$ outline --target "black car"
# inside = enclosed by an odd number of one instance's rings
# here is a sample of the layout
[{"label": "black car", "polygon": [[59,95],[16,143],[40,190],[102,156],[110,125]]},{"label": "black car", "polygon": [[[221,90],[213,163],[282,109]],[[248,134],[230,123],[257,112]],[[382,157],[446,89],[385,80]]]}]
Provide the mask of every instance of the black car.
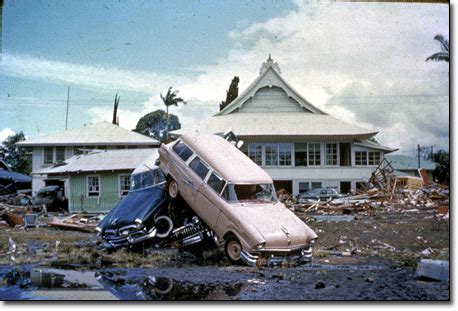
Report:
[{"label": "black car", "polygon": [[339,194],[336,189],[332,188],[318,188],[316,189],[309,190],[306,192],[302,193],[297,196],[297,199],[299,203],[305,203],[312,202],[320,200],[321,201],[327,201],[338,198],[346,197],[347,196],[343,194]]},{"label": "black car", "polygon": [[40,207],[45,206],[48,211],[56,211],[61,209],[66,210],[68,205],[68,201],[63,194],[64,190],[62,186],[54,185],[46,186],[40,189],[37,193],[35,197],[33,197],[31,202],[33,206]]},{"label": "black car", "polygon": [[126,197],[108,213],[97,227],[97,230],[105,241],[105,247],[110,248],[117,248],[123,246],[128,246],[149,240],[155,237],[167,236],[172,228],[171,218],[160,215],[166,205],[167,200],[165,189],[166,183],[165,176],[159,168],[150,163],[150,165],[145,164],[138,168],[132,173],[131,188]]}]

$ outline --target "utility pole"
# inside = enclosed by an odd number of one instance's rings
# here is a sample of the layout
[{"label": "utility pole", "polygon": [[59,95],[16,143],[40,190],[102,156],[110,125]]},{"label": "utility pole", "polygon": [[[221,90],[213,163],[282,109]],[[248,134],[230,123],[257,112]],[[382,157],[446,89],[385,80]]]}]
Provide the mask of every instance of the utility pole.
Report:
[{"label": "utility pole", "polygon": [[69,100],[70,86],[68,86],[67,99],[66,117],[65,126],[65,130],[67,130],[68,122],[68,118],[69,104]]},{"label": "utility pole", "polygon": [[420,168],[420,149],[421,151],[420,146],[418,143],[417,147],[417,151],[418,161],[418,168]]}]

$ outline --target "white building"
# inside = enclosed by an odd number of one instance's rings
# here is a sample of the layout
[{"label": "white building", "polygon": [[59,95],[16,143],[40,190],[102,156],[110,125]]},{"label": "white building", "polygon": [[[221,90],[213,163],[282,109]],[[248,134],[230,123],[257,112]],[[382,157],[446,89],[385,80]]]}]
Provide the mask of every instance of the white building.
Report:
[{"label": "white building", "polygon": [[269,173],[275,182],[277,189],[283,188],[294,195],[312,188],[333,187],[344,193],[356,188],[359,182],[366,182],[385,154],[396,150],[379,144],[373,139],[377,132],[352,125],[329,115],[315,107],[306,100],[283,79],[278,65],[269,58],[263,65],[260,74],[243,93],[216,115],[194,127],[176,131],[179,135],[182,131],[202,133],[223,133],[231,128],[244,142],[243,148],[249,157]]},{"label": "white building", "polygon": [[143,148],[152,148],[160,146],[160,142],[147,136],[128,130],[107,122],[103,122],[75,129],[71,129],[46,136],[38,137],[17,143],[17,145],[32,148],[32,191],[34,196],[39,189],[47,185],[64,185],[64,189],[65,193],[69,193],[69,187],[67,179],[48,178],[46,174],[41,174],[41,172],[56,164],[63,163],[66,159],[89,150],[97,149],[101,150]]}]

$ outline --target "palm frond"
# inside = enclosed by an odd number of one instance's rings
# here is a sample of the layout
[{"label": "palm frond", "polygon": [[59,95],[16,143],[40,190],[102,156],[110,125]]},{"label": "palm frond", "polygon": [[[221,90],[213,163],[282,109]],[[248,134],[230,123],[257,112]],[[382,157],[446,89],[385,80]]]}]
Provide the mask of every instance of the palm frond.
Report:
[{"label": "palm frond", "polygon": [[445,39],[443,35],[439,34],[437,35],[433,38],[441,43],[441,50],[449,52],[449,41],[446,39]]},{"label": "palm frond", "polygon": [[443,52],[439,52],[432,55],[427,58],[426,57],[426,61],[444,61],[449,62],[449,53]]}]

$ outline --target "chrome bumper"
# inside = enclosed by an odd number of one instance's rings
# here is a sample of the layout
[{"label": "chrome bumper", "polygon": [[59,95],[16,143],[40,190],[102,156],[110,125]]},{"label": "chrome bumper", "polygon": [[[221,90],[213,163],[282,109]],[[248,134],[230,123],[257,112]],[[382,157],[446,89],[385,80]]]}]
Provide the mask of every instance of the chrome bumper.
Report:
[{"label": "chrome bumper", "polygon": [[275,266],[280,265],[285,262],[291,262],[300,265],[304,264],[311,263],[312,259],[312,253],[313,249],[310,245],[302,250],[300,255],[284,256],[276,256],[275,254],[271,254],[264,256],[254,254],[244,251],[241,252],[241,258],[246,265],[254,267],[261,265],[262,266]]}]

